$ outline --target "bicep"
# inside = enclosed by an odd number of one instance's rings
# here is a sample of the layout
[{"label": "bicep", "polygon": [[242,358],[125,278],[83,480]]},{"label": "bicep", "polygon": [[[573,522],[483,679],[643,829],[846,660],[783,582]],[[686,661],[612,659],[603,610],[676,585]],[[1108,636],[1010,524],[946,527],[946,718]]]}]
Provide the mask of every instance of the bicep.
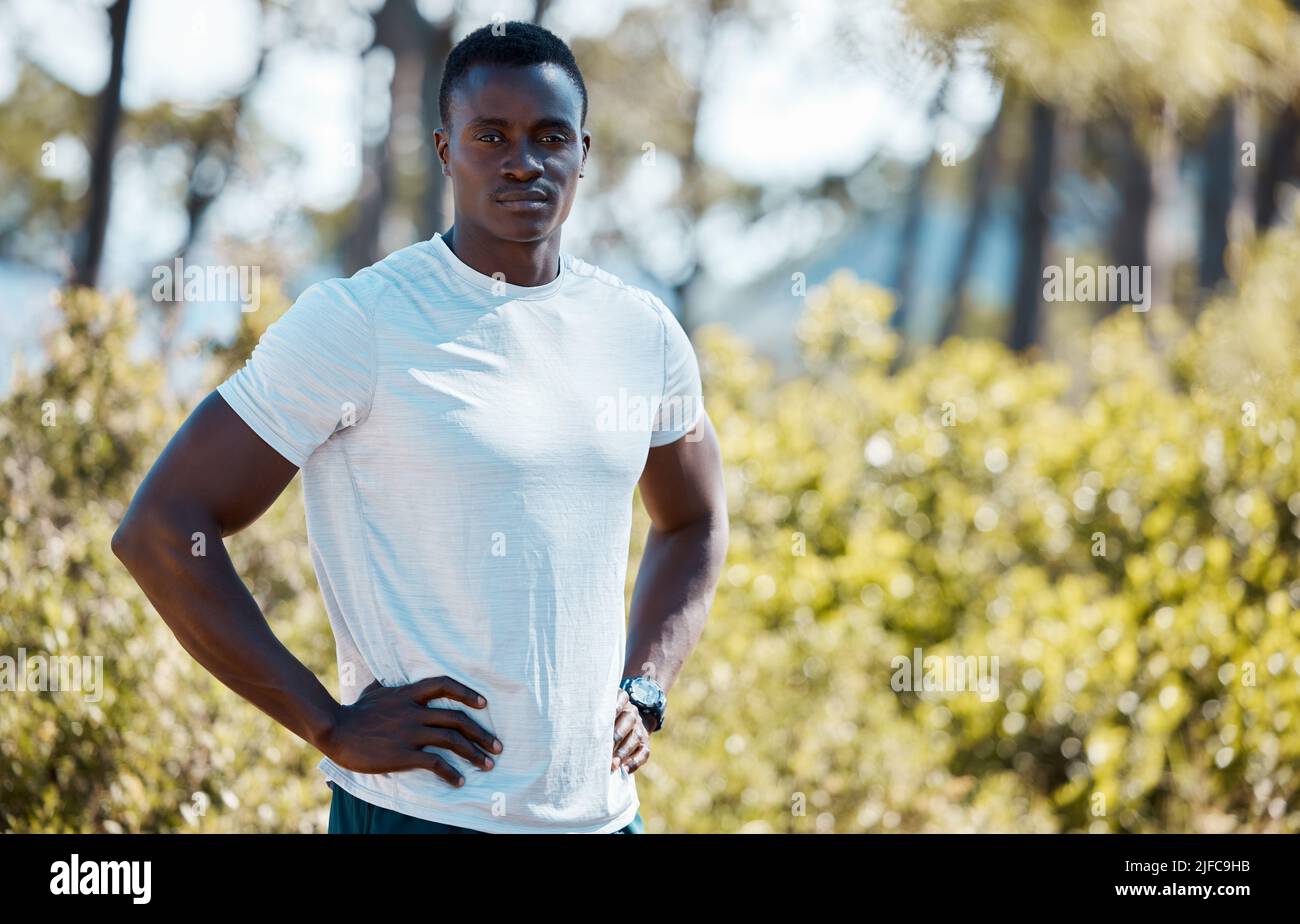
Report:
[{"label": "bicep", "polygon": [[720,445],[708,414],[703,412],[694,430],[667,445],[650,448],[639,484],[642,501],[655,528],[661,532],[668,532],[697,521],[725,516],[725,500]]},{"label": "bicep", "polygon": [[136,493],[121,528],[128,533],[149,528],[151,521],[179,515],[184,518],[199,514],[215,524],[223,537],[246,528],[267,510],[292,479],[299,468],[259,437],[214,389],[194,410],[165,447]]}]

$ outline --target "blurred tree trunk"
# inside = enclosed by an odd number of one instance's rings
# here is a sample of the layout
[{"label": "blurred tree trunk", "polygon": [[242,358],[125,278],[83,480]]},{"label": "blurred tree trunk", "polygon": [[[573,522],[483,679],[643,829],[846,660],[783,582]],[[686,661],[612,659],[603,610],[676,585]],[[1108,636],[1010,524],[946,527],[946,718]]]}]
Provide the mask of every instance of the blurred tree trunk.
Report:
[{"label": "blurred tree trunk", "polygon": [[1013,350],[1024,351],[1038,342],[1043,282],[1043,265],[1050,228],[1052,183],[1056,121],[1054,106],[1040,100],[1031,103],[1029,118],[1029,149],[1023,197],[1020,236],[1021,248],[1008,342]]},{"label": "blurred tree trunk", "polygon": [[121,92],[124,68],[124,55],[130,6],[130,0],[116,0],[108,10],[111,42],[110,68],[108,78],[99,98],[98,108],[100,119],[91,157],[89,189],[89,210],[83,232],[83,237],[73,270],[73,283],[94,287],[98,280],[109,214],[112,188],[112,165],[121,117]]},{"label": "blurred tree trunk", "polygon": [[426,155],[425,179],[421,207],[418,212],[417,227],[421,239],[428,240],[437,231],[444,231],[451,225],[453,207],[449,202],[447,178],[442,174],[442,166],[433,137],[434,130],[442,126],[438,102],[442,74],[453,44],[452,37],[454,17],[450,15],[440,22],[430,26],[428,43],[425,48],[426,59],[422,80],[422,102],[421,111],[423,130],[421,149]]},{"label": "blurred tree trunk", "polygon": [[[1116,120],[1121,139],[1116,156],[1120,174],[1118,182],[1121,206],[1112,231],[1110,260],[1112,265],[1120,267],[1150,267],[1151,292],[1144,294],[1151,305],[1172,302],[1176,255],[1167,223],[1173,220],[1172,209],[1178,192],[1180,147],[1173,110],[1166,104],[1152,122],[1151,153],[1141,143],[1129,122]],[[1103,303],[1104,313],[1113,313],[1126,303],[1113,298]]]},{"label": "blurred tree trunk", "polygon": [[1229,238],[1229,215],[1232,207],[1237,145],[1236,134],[1237,108],[1233,100],[1225,100],[1209,126],[1203,147],[1204,166],[1202,188],[1198,283],[1203,290],[1213,289],[1226,275],[1226,254]]},{"label": "blurred tree trunk", "polygon": [[1177,124],[1172,108],[1166,105],[1158,117],[1151,167],[1152,207],[1148,214],[1147,242],[1148,254],[1151,265],[1151,291],[1148,295],[1151,305],[1172,304],[1175,265],[1177,258],[1170,226],[1175,219],[1173,208],[1178,193],[1180,149]]},{"label": "blurred tree trunk", "polygon": [[1277,217],[1278,206],[1277,197],[1278,187],[1296,172],[1295,158],[1297,144],[1300,134],[1300,98],[1296,98],[1280,114],[1263,156],[1258,186],[1256,192],[1255,223],[1258,231],[1263,232],[1273,225]]},{"label": "blurred tree trunk", "polygon": [[[384,137],[366,146],[363,155],[363,176],[359,198],[357,223],[348,245],[347,261],[352,272],[378,261],[384,256],[382,237],[396,188],[395,167],[404,166],[423,176],[422,193],[410,219],[419,234],[427,227],[431,236],[435,225],[441,221],[441,183],[428,176],[428,157],[417,167],[399,161],[399,147],[394,134],[411,130],[411,125],[428,126],[430,105],[430,71],[437,71],[442,63],[432,61],[430,52],[437,40],[437,30],[419,12],[416,0],[387,0],[372,16],[375,35],[367,54],[377,47],[386,48],[394,57],[394,70],[390,90],[390,114]],[[433,143],[431,139],[421,139],[420,151]],[[432,107],[436,111],[436,87]],[[427,214],[431,207],[436,214]],[[435,176],[441,177],[440,167]]]},{"label": "blurred tree trunk", "polygon": [[[1115,121],[1120,133],[1118,155],[1120,209],[1116,217],[1111,236],[1111,264],[1117,266],[1145,266],[1149,263],[1147,238],[1154,196],[1150,159],[1126,121]],[[1106,313],[1112,313],[1122,305],[1118,300],[1105,302]]]},{"label": "blurred tree trunk", "polygon": [[1244,92],[1234,104],[1234,127],[1233,176],[1228,224],[1229,244],[1225,256],[1226,272],[1235,275],[1246,243],[1255,237],[1255,201],[1258,175],[1254,160],[1247,164],[1242,139],[1259,138],[1259,103],[1253,93]]},{"label": "blurred tree trunk", "polygon": [[[891,328],[905,336],[910,317],[914,309],[914,289],[913,282],[924,214],[926,194],[935,159],[933,147],[937,138],[932,137],[924,158],[915,168],[905,204],[904,219],[900,230],[898,258],[895,270],[894,288],[896,292],[896,308],[890,320]],[[927,115],[928,125],[933,129],[944,110],[944,102],[951,78],[951,69],[943,77],[936,93],[929,105]],[[904,353],[900,349],[899,358]]]},{"label": "blurred tree trunk", "polygon": [[[239,131],[249,98],[261,81],[269,49],[263,44],[253,75],[241,91],[229,104],[229,116],[225,120],[226,131],[203,137],[196,148],[190,171],[184,207],[187,219],[187,229],[182,242],[162,265],[173,265],[177,259],[184,259],[193,247],[207,212],[226,186],[238,160]],[[182,314],[176,302],[159,305],[165,314],[160,332],[159,360],[165,368],[170,368],[175,339]]]},{"label": "blurred tree trunk", "polygon": [[998,172],[1000,144],[1008,101],[1004,93],[1003,101],[981,144],[972,181],[973,185],[967,220],[950,289],[949,308],[945,315],[938,338],[940,344],[959,330],[968,306],[966,289],[974,264],[974,256],[988,216],[993,184]]}]

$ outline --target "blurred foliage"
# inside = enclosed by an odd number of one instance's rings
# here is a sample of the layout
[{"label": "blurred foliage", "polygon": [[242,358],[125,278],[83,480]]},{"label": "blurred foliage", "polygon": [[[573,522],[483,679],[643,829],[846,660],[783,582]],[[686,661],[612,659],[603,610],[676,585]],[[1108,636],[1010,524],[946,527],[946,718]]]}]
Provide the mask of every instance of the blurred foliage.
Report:
[{"label": "blurred foliage", "polygon": [[[843,274],[809,299],[800,334],[808,375],[783,383],[724,329],[700,331],[711,414],[723,443],[732,516],[731,550],[708,629],[671,695],[675,720],[641,774],[648,829],[680,831],[1300,831],[1297,709],[1300,705],[1300,475],[1294,455],[1300,408],[1300,234],[1287,230],[1259,241],[1237,292],[1205,310],[1194,330],[1176,330],[1176,315],[1116,314],[1089,334],[1090,366],[1081,377],[1051,363],[1024,362],[993,341],[951,340],[891,378],[886,369],[899,344],[888,326],[890,296]],[[891,660],[918,647],[928,656],[998,656],[1001,697],[986,703],[975,693],[894,693]]]},{"label": "blurred foliage", "polygon": [[[673,689],[670,723],[638,777],[648,831],[1299,831],[1300,669],[1300,473],[1293,457],[1300,409],[1300,233],[1286,229],[1257,240],[1236,286],[1184,330],[1173,312],[1118,313],[1090,332],[1084,371],[1018,358],[993,341],[952,339],[891,377],[890,296],[843,273],[809,296],[799,331],[805,374],[783,381],[745,344],[721,328],[703,328],[698,343],[711,415],[723,445],[732,520],[730,553],[705,635]],[[0,695],[0,831],[323,831],[329,799],[312,749],[206,674],[179,645],[108,547],[131,493],[186,411],[166,396],[157,364],[130,358],[138,324],[133,301],[78,289],[60,294],[61,323],[46,342],[54,363],[38,374],[20,374],[0,416],[0,653],[103,656],[103,699],[51,692]],[[298,479],[260,521],[228,541],[233,559],[280,639],[336,690],[332,639],[307,551]],[[891,661],[920,647],[926,655],[998,656],[1000,695],[893,691]],[[209,387],[233,370],[287,302],[269,294],[230,346],[209,345]],[[649,520],[638,504],[628,592]]]},{"label": "blurred foliage", "polygon": [[1300,83],[1300,66],[1293,51],[1300,36],[1300,21],[1282,0],[1145,0],[1139,3],[1108,0],[967,0],[903,0],[913,26],[936,48],[952,50],[962,40],[974,39],[989,52],[993,69],[1036,95],[1087,117],[1119,114],[1134,119],[1152,115],[1167,103],[1188,124],[1204,122],[1223,98],[1244,90],[1257,91],[1277,101],[1288,101]]},{"label": "blurred foliage", "polygon": [[[102,657],[103,682],[99,701],[71,692],[5,693],[0,705],[0,831],[84,832],[193,831],[213,832],[324,831],[329,793],[315,767],[319,754],[221,684],[188,656],[110,549],[110,540],[136,487],[188,410],[167,399],[158,365],[128,358],[138,321],[134,302],[82,289],[60,294],[61,323],[45,344],[54,363],[37,376],[18,375],[0,416],[0,509],[4,515],[0,551],[0,654]],[[332,640],[305,543],[300,483],[296,478],[261,520],[226,542],[234,562],[280,639],[327,682],[337,688]],[[256,338],[287,304],[274,285],[266,285],[260,311],[242,315],[245,325],[231,346],[212,346],[209,380],[213,385],[243,362]]]}]

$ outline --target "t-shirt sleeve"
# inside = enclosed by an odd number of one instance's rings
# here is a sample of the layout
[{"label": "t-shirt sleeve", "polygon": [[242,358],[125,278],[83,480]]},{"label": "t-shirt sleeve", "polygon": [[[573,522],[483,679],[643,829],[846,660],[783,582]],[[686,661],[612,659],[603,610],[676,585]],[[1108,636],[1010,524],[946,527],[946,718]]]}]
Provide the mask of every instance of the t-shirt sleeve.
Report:
[{"label": "t-shirt sleeve", "polygon": [[700,373],[697,358],[689,337],[677,319],[666,306],[658,302],[664,330],[664,382],[663,393],[652,430],[650,445],[656,447],[666,445],[677,440],[692,430],[703,416],[704,410]]},{"label": "t-shirt sleeve", "polygon": [[289,309],[266,329],[245,364],[216,388],[225,401],[264,441],[300,469],[315,450],[337,430],[360,423],[368,415],[372,399],[375,368],[372,317],[354,299],[331,283],[317,283],[304,291]]}]

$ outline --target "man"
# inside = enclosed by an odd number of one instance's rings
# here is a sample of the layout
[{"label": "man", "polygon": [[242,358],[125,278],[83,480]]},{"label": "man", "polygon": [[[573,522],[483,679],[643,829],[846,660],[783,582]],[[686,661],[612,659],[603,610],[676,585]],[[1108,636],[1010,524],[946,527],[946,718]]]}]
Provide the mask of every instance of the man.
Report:
[{"label": "man", "polygon": [[[320,768],[333,787],[330,831],[632,833],[640,827],[634,774],[649,758],[648,737],[663,724],[666,695],[704,627],[729,537],[719,445],[703,405],[697,361],[686,334],[661,300],[559,249],[562,233],[590,147],[586,89],[570,50],[548,30],[512,21],[469,34],[449,55],[440,94],[442,126],[433,137],[456,203],[453,227],[345,278],[314,284],[268,329],[245,365],[202,401],[149,471],[112,543],[186,650],[228,686],[323,752]],[[194,533],[224,537],[245,528],[267,509],[301,466],[311,555],[336,640],[341,701],[277,641],[219,541],[207,557],[191,556]],[[624,595],[633,492],[637,484],[652,524],[626,625]]]}]

